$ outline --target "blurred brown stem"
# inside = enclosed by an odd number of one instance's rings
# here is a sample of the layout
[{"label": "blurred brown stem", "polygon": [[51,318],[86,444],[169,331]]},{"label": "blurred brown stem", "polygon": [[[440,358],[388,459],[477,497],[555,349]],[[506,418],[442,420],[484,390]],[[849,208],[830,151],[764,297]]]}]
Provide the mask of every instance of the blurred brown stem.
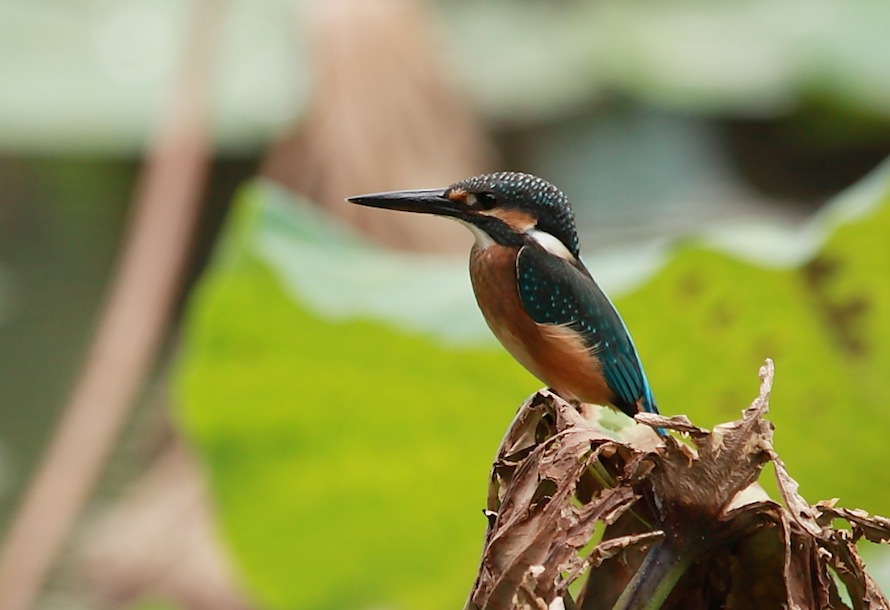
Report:
[{"label": "blurred brown stem", "polygon": [[189,246],[200,207],[200,197],[208,167],[208,147],[205,120],[211,69],[224,3],[218,0],[197,1],[181,73],[137,186],[125,245],[100,324],[81,375],[66,406],[53,439],[15,517],[0,555],[0,606],[5,610],[25,610],[31,606],[113,447],[135,397],[155,361],[179,288]]}]

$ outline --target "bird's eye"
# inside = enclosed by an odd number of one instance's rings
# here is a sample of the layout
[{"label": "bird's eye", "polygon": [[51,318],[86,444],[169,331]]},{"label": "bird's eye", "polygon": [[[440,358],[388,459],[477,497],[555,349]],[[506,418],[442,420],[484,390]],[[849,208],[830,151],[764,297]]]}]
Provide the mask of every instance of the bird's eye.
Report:
[{"label": "bird's eye", "polygon": [[491,210],[496,206],[497,202],[496,196],[490,192],[479,192],[474,194],[474,207],[483,210]]}]

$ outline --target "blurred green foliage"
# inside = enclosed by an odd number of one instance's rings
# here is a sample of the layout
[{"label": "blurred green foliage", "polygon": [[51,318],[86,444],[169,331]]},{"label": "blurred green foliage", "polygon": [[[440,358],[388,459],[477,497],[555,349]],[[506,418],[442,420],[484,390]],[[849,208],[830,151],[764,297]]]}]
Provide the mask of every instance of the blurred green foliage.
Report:
[{"label": "blurred green foliage", "polygon": [[[470,589],[485,523],[480,513],[491,458],[514,409],[538,384],[490,340],[484,326],[473,322],[451,337],[445,320],[479,320],[467,281],[460,288],[452,280],[456,268],[465,276],[465,265],[381,252],[329,227],[303,203],[291,201],[270,185],[258,182],[243,190],[216,259],[192,298],[179,367],[180,423],[207,465],[223,531],[260,602],[272,608],[329,608],[351,606],[454,607]],[[664,413],[686,413],[702,426],[736,418],[757,392],[757,368],[768,355],[776,360],[777,378],[771,413],[779,451],[810,500],[840,496],[842,504],[885,513],[890,509],[890,474],[882,467],[890,420],[884,376],[890,357],[890,254],[884,246],[890,227],[890,168],[884,167],[797,233],[728,254],[734,240],[716,233],[668,252],[659,272],[617,302],[638,344]],[[399,325],[400,312],[413,309],[415,315]],[[395,296],[388,305],[374,285]],[[382,264],[387,273],[372,274]]]},{"label": "blurred green foliage", "polygon": [[[276,220],[283,214],[294,214],[292,228],[313,224],[309,208],[284,209],[273,191],[258,184],[245,191],[219,257],[194,297],[181,366],[182,423],[208,464],[224,530],[260,601],[274,608],[352,607],[393,604],[406,607],[453,607],[460,604],[474,573],[484,522],[482,514],[488,466],[512,412],[537,383],[494,346],[473,349],[446,345],[362,315],[350,320],[329,319],[308,308],[280,281],[289,271],[271,267],[262,246],[281,232]],[[342,265],[359,264],[367,249],[353,245]],[[335,258],[345,244],[318,242],[314,246]],[[336,286],[342,301],[356,300],[351,285]],[[306,259],[285,262],[296,267],[312,263]]]},{"label": "blurred green foliage", "polygon": [[678,108],[697,113],[772,117],[806,101],[823,100],[835,105],[886,118],[890,115],[890,80],[884,67],[890,57],[890,43],[881,25],[890,17],[890,5],[872,0],[815,3],[804,0],[753,0],[722,2],[683,0],[668,3],[646,0],[630,2],[618,0],[553,3],[519,3],[503,0],[482,3],[441,0],[442,14],[451,26],[449,40],[460,42],[452,47],[469,89],[491,115],[504,119],[527,119],[579,107],[584,101],[617,93],[662,106]]},{"label": "blurred green foliage", "polygon": [[[515,123],[553,119],[615,94],[693,113],[773,117],[815,101],[888,123],[890,116],[890,42],[885,26],[890,20],[890,4],[879,0],[835,2],[748,0],[743,2],[586,0],[570,2],[539,2],[440,0],[432,3],[441,26],[442,53],[466,93],[491,120]],[[0,3],[0,72],[5,80],[0,100],[0,147],[23,150],[134,151],[144,142],[174,75],[189,16],[189,4],[170,0],[133,0],[123,3],[95,0],[49,3],[10,0]],[[222,38],[213,112],[216,143],[230,150],[254,149],[305,112],[311,89],[311,73],[306,46],[309,2],[232,0]]]},{"label": "blurred green foliage", "polygon": [[[494,344],[474,306],[464,263],[394,256],[362,245],[264,184],[245,189],[216,261],[192,300],[180,368],[181,422],[208,464],[224,530],[256,593],[274,607],[392,604],[421,607],[455,605],[469,586],[479,549],[486,468],[514,407],[538,385]],[[443,61],[491,131],[525,132],[523,155],[515,139],[505,146],[512,164],[546,176],[578,196],[579,225],[598,232],[597,247],[639,242],[650,226],[662,236],[685,232],[680,215],[713,221],[721,202],[734,215],[760,197],[742,179],[724,129],[736,119],[778,125],[752,153],[771,171],[816,151],[829,162],[782,175],[792,184],[835,172],[863,145],[886,146],[890,113],[890,3],[882,1],[747,0],[743,2],[587,0],[551,3],[432,1]],[[172,82],[188,25],[190,4],[169,0],[36,2],[0,1],[0,148],[3,201],[0,230],[0,393],[6,400],[0,481],[0,522],[23,485],[78,366],[118,241],[133,170]],[[777,445],[810,500],[838,495],[845,505],[890,512],[885,456],[888,344],[887,205],[843,224],[817,256],[757,255],[713,249],[714,235],[687,243],[659,262],[664,270],[619,299],[666,413],[688,413],[702,426],[733,418],[756,391],[756,369],[765,356],[776,358],[778,374],[772,419],[778,424]],[[309,2],[232,0],[223,34],[211,110],[215,150],[253,155],[305,114],[313,86],[306,49]],[[641,272],[609,265],[592,269],[609,286]],[[887,199],[881,184],[865,198]],[[828,211],[823,227],[838,224]],[[100,156],[70,161],[85,152]]]},{"label": "blurred green foliage", "polygon": [[[751,397],[752,372],[768,356],[776,362],[776,379],[769,419],[776,424],[776,448],[801,486],[802,493],[811,501],[839,497],[843,505],[885,514],[890,513],[890,471],[874,467],[885,459],[890,422],[886,373],[890,368],[890,252],[886,246],[890,228],[890,165],[885,164],[857,190],[840,198],[805,228],[772,247],[755,239],[740,240],[753,262],[701,245],[683,246],[647,284],[616,302],[634,332],[663,411],[688,413],[698,425],[710,426],[736,417]],[[828,239],[808,257],[808,248],[825,235]]]},{"label": "blurred green foliage", "polygon": [[125,201],[133,184],[133,166],[105,160],[57,159],[12,160],[0,157],[0,398],[0,414],[3,424],[0,434],[0,531],[4,530],[7,521],[49,437],[53,424],[76,376],[94,324],[119,243],[127,208]]}]

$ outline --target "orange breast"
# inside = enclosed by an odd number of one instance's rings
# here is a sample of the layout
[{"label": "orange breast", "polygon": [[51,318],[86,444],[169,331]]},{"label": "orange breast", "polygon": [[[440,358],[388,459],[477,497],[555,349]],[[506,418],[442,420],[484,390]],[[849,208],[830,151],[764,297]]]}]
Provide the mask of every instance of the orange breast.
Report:
[{"label": "orange breast", "polygon": [[577,333],[563,326],[537,324],[526,313],[521,303],[518,292],[515,261],[519,249],[495,245],[485,248],[473,247],[470,258],[470,274],[477,302],[489,327],[511,355],[530,372],[565,398],[598,404],[611,404],[612,393],[605,382],[598,359],[590,353]]}]

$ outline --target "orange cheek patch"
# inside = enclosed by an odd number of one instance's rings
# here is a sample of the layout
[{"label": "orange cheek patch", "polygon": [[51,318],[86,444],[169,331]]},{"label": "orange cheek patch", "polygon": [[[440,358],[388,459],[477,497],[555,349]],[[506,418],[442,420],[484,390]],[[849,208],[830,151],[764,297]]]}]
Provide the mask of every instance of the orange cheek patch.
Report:
[{"label": "orange cheek patch", "polygon": [[528,213],[517,209],[510,209],[496,208],[486,213],[500,219],[517,233],[523,233],[534,227],[536,223],[536,219]]}]

